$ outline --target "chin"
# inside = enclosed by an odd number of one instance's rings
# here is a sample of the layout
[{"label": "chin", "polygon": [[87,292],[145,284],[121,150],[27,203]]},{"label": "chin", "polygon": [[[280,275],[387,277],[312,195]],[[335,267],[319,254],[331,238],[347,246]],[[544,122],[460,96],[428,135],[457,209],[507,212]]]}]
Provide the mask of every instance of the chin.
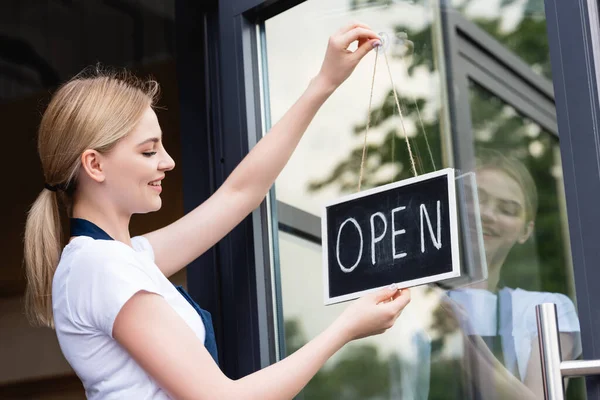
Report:
[{"label": "chin", "polygon": [[152,207],[151,212],[155,212],[160,210],[162,207],[162,202],[159,197],[159,199],[154,205],[154,207]]},{"label": "chin", "polygon": [[158,211],[162,208],[162,201],[159,199],[158,201],[154,201],[150,204],[147,204],[143,207],[139,207],[143,210],[137,213],[141,214],[145,214]]}]

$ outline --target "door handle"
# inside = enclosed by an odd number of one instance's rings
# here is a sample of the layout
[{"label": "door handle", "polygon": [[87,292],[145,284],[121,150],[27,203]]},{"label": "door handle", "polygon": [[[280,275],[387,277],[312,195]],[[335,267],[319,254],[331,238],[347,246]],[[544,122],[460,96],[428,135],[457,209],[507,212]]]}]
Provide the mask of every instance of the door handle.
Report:
[{"label": "door handle", "polygon": [[592,375],[600,375],[600,360],[578,361],[561,361],[561,355],[560,342],[557,318],[556,305],[552,303],[544,303],[536,306],[536,313],[539,345],[541,358],[542,378],[543,381],[545,400],[564,400],[564,390],[563,377],[580,377]]}]

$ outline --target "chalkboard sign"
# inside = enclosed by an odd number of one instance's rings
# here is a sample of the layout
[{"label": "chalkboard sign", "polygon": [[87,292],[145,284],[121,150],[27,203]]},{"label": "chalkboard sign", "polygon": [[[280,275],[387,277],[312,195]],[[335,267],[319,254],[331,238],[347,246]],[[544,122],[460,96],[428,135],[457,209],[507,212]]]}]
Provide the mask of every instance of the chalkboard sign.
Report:
[{"label": "chalkboard sign", "polygon": [[453,169],[445,169],[342,197],[325,205],[322,217],[322,233],[325,304],[331,304],[356,298],[367,292],[395,283],[401,288],[429,283],[460,276],[455,184]]}]

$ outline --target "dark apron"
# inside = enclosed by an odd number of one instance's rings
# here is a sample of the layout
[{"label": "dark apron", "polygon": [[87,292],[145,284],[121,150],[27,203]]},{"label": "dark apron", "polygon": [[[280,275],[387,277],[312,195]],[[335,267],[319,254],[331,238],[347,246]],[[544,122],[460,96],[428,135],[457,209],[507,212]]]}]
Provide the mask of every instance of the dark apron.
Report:
[{"label": "dark apron", "polygon": [[[176,288],[186,301],[191,305],[201,318],[205,328],[205,338],[204,345],[218,366],[218,359],[217,346],[212,321],[211,314],[207,311],[202,309],[181,286],[175,286]],[[70,236],[87,236],[94,239],[107,240],[113,240],[108,234],[99,227],[88,220],[76,218],[70,218]]]}]

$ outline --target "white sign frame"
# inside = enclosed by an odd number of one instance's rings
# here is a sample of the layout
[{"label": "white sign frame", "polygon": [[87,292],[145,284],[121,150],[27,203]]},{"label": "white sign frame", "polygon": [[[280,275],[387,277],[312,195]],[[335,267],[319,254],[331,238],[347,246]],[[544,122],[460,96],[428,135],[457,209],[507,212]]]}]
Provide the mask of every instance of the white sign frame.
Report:
[{"label": "white sign frame", "polygon": [[458,277],[461,275],[460,266],[459,242],[457,209],[456,204],[455,171],[453,168],[445,168],[437,171],[406,179],[359,192],[354,194],[344,196],[328,202],[322,208],[321,226],[322,234],[322,263],[324,290],[324,305],[330,305],[355,299],[364,295],[378,290],[387,286],[382,286],[334,297],[329,297],[329,267],[328,263],[329,257],[328,251],[327,218],[327,208],[331,206],[346,202],[351,200],[369,196],[378,193],[428,180],[442,176],[447,177],[450,230],[450,234],[452,261],[452,271],[400,282],[390,282],[388,285],[395,283],[400,288],[405,288],[412,287]]}]

